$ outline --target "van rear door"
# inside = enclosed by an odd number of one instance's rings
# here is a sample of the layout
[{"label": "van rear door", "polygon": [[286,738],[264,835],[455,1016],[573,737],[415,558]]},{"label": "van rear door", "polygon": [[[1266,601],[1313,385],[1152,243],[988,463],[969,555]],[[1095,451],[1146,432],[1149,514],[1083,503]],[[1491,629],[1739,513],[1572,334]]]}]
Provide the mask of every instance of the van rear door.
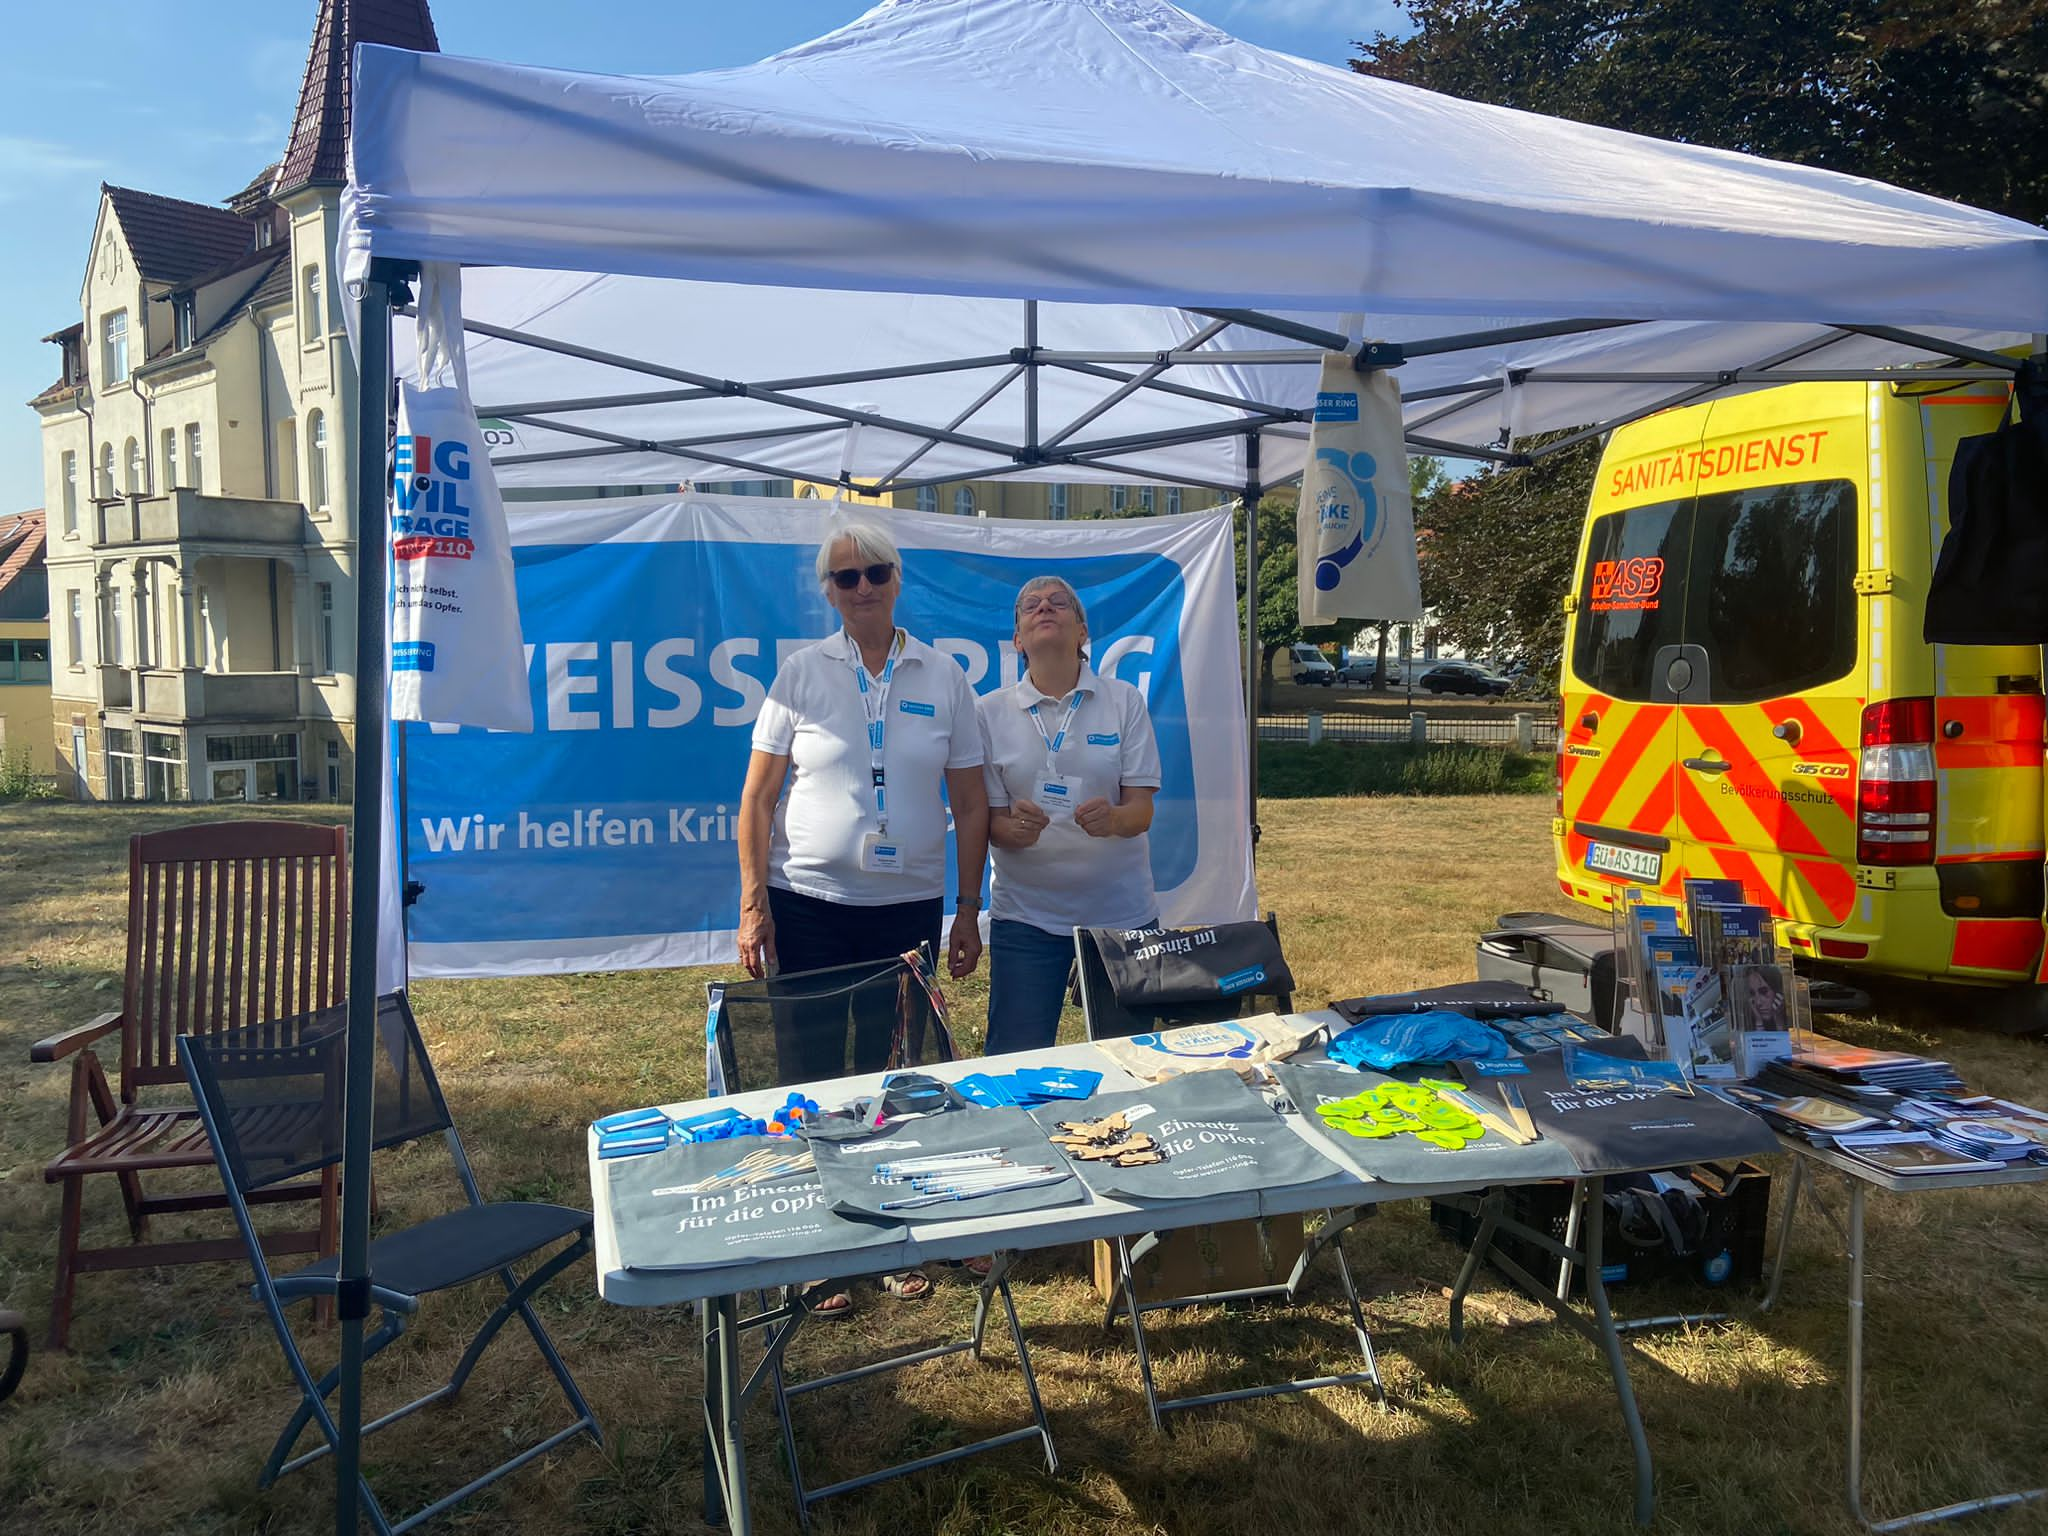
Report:
[{"label": "van rear door", "polygon": [[1852,912],[1856,886],[1856,769],[1862,709],[1869,690],[1856,583],[1868,468],[1862,386],[1832,384],[1759,393],[1713,403],[1698,465],[1684,596],[1683,645],[1666,672],[1667,695],[1677,703],[1677,818],[1683,833],[1685,874],[1731,876],[1780,916],[1824,926],[1838,925]]}]

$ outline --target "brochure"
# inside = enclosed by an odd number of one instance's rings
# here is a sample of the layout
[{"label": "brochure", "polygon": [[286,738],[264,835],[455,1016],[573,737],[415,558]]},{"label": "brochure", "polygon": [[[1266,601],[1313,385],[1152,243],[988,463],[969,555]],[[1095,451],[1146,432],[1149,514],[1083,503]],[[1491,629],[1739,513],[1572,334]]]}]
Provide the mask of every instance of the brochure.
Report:
[{"label": "brochure", "polygon": [[1772,1062],[1792,1059],[1793,1051],[1789,979],[1785,970],[1775,964],[1729,965],[1722,979],[1729,1009],[1733,1064],[1738,1077],[1755,1078]]},{"label": "brochure", "polygon": [[1566,1080],[1574,1091],[1584,1094],[1671,1094],[1690,1097],[1694,1090],[1678,1064],[1670,1061],[1630,1059],[1595,1051],[1573,1042],[1562,1046],[1562,1060]]},{"label": "brochure", "polygon": [[1943,1146],[1931,1133],[1871,1131],[1838,1135],[1834,1144],[1841,1150],[1885,1172],[1901,1175],[1947,1174],[1996,1171],[2004,1166],[2000,1161],[1970,1156]]}]

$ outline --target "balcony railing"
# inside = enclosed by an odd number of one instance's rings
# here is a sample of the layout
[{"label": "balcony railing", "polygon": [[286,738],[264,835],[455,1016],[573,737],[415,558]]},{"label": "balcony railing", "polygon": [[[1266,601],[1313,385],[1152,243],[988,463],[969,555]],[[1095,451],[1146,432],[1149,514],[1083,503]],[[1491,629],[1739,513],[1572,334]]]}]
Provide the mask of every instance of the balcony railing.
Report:
[{"label": "balcony railing", "polygon": [[307,518],[299,503],[248,498],[205,495],[182,487],[153,498],[132,497],[96,503],[99,546],[224,542],[300,546],[304,541]]},{"label": "balcony railing", "polygon": [[295,672],[206,673],[194,668],[140,671],[141,699],[137,714],[151,719],[195,723],[232,720],[271,720],[295,718],[299,712],[299,675]]}]

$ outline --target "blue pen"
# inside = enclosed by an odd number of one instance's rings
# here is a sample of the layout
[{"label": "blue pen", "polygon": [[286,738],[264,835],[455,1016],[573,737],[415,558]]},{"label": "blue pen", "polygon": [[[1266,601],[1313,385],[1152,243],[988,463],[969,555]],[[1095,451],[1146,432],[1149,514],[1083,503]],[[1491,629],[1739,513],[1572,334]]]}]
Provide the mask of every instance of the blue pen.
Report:
[{"label": "blue pen", "polygon": [[882,1202],[877,1208],[883,1212],[914,1209],[941,1203],[946,1203],[1026,1190],[1064,1181],[1072,1176],[1065,1172],[1056,1172],[1048,1176],[1005,1184],[939,1193],[929,1193],[907,1198]]}]

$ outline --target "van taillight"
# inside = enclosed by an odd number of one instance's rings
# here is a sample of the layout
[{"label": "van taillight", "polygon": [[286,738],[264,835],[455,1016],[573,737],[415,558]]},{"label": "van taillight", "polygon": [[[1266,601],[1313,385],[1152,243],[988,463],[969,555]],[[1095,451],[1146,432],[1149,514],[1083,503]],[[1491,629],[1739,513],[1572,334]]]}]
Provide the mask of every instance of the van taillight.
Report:
[{"label": "van taillight", "polygon": [[1868,706],[1862,714],[1857,815],[1857,859],[1860,864],[1893,866],[1933,863],[1937,787],[1934,762],[1934,700],[1926,697],[1885,700]]}]

